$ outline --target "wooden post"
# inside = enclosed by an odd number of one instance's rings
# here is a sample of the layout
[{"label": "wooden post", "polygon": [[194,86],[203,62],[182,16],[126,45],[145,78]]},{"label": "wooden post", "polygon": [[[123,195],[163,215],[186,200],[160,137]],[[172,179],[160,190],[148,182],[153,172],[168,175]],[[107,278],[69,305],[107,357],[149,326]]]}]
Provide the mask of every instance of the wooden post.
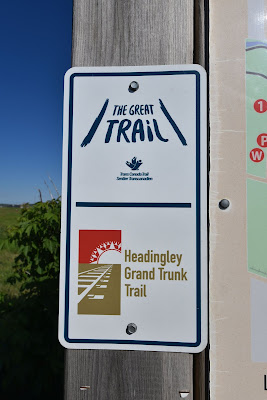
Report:
[{"label": "wooden post", "polygon": [[[208,38],[209,26],[209,0],[195,0],[194,10],[195,8],[194,17],[194,62],[203,66],[209,73],[209,63],[207,47],[209,42]],[[193,377],[194,400],[203,400],[209,398],[209,347],[201,353],[193,355],[193,368],[194,366]],[[209,114],[208,116],[208,127],[209,125]]]},{"label": "wooden post", "polygon": [[[195,63],[204,60],[203,51],[203,40],[194,40],[194,31],[203,32],[203,18],[197,18],[197,30],[194,26],[194,0],[74,0],[72,66],[117,66],[140,65],[184,64],[193,63],[194,43],[198,43],[199,50],[196,54]],[[190,392],[186,399],[193,400],[193,357],[189,354],[130,351],[86,350],[67,350],[65,361],[65,400],[87,399],[102,400],[172,400],[181,398],[179,392]],[[198,383],[198,375],[203,376],[203,357],[196,359],[198,365],[195,376],[194,381]],[[196,13],[203,10],[202,4],[204,0],[196,0],[197,6]],[[203,384],[199,383],[201,395],[194,398],[203,399]],[[90,386],[89,390],[81,390],[81,386]]]}]

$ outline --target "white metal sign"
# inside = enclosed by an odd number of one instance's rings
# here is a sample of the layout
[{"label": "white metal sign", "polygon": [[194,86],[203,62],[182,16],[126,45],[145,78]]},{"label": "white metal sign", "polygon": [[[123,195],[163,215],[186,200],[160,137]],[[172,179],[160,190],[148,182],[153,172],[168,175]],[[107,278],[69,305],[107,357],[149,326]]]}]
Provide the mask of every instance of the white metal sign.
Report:
[{"label": "white metal sign", "polygon": [[206,72],[198,65],[169,66],[93,68],[72,68],[65,75],[62,211],[60,301],[59,339],[66,348],[86,348],[151,350],[177,352],[200,352],[207,344],[207,218],[206,93]]}]

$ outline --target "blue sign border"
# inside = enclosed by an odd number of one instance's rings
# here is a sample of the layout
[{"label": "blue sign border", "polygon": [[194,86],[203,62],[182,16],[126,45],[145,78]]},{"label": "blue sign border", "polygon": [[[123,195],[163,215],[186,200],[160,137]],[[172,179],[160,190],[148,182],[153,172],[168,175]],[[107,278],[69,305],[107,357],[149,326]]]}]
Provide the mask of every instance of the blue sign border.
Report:
[{"label": "blue sign border", "polygon": [[[69,343],[93,343],[146,345],[165,346],[188,347],[198,347],[201,343],[201,214],[200,209],[201,203],[200,178],[201,174],[200,153],[200,73],[195,70],[189,70],[187,71],[166,71],[144,72],[122,72],[118,73],[114,72],[106,73],[74,73],[70,75],[69,110],[69,126],[68,149],[67,199],[66,256],[65,303],[64,339]],[[72,145],[73,123],[73,99],[74,77],[99,77],[122,76],[156,76],[159,75],[195,75],[196,79],[196,274],[197,290],[196,297],[197,339],[195,343],[187,342],[173,342],[151,341],[129,340],[75,339],[68,338],[69,324],[69,299],[70,245],[71,208],[71,188],[72,182],[71,178],[72,164]],[[129,207],[134,207],[133,203],[129,203]],[[164,207],[168,207],[168,203],[164,203]],[[170,203],[172,208],[174,203]],[[155,206],[152,202],[151,206]],[[179,203],[175,203],[179,207]]]}]

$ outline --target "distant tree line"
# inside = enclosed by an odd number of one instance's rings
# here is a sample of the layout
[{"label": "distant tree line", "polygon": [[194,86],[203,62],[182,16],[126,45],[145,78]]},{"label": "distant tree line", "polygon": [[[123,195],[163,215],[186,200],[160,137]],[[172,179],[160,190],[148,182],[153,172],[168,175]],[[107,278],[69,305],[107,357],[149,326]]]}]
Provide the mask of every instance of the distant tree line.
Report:
[{"label": "distant tree line", "polygon": [[0,203],[0,207],[8,207],[19,208],[22,206],[17,204],[12,204]]}]

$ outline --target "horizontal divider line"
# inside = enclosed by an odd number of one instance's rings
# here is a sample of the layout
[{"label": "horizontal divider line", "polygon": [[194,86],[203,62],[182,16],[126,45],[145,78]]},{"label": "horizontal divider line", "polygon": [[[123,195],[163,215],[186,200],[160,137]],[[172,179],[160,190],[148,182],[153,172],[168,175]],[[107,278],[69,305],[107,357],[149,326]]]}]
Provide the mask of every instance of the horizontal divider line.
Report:
[{"label": "horizontal divider line", "polygon": [[136,208],[134,207],[141,208],[191,208],[191,203],[152,203],[138,202],[134,203],[126,202],[76,202],[76,207],[131,207]]}]

